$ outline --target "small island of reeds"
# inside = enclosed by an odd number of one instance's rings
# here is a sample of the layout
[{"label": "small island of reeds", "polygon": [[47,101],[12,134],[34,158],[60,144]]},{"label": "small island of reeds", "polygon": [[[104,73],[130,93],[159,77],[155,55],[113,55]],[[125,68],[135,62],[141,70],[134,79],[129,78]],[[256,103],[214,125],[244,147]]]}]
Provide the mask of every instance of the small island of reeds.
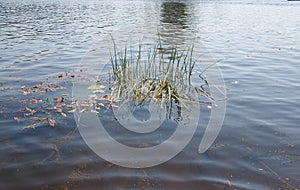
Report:
[{"label": "small island of reeds", "polygon": [[[194,44],[184,49],[180,49],[176,47],[166,48],[158,41],[156,44],[151,46],[148,44],[144,45],[141,43],[137,45],[139,47],[118,47],[114,42],[114,48],[110,53],[111,70],[109,72],[109,88],[110,92],[109,97],[110,102],[127,102],[130,101],[133,107],[141,106],[152,101],[161,106],[161,109],[166,109],[169,114],[174,106],[177,108],[178,115],[180,115],[180,110],[188,104],[199,104],[200,102],[198,95],[210,97],[209,93],[203,88],[204,85],[208,85],[202,73],[194,70],[198,59],[194,59],[193,55],[194,51]],[[192,76],[201,78],[200,79],[204,82],[195,87],[191,84]],[[123,103],[119,103],[120,107]]]}]

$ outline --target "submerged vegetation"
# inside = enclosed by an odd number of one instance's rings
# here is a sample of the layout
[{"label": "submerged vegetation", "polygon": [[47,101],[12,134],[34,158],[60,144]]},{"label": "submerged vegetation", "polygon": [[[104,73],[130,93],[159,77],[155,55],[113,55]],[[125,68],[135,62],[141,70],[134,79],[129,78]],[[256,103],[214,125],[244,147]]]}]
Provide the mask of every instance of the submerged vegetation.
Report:
[{"label": "submerged vegetation", "polygon": [[[110,68],[108,77],[100,80],[93,77],[86,77],[70,72],[59,74],[55,77],[59,81],[53,82],[47,81],[34,85],[30,87],[23,85],[19,90],[25,99],[22,100],[21,113],[13,116],[13,119],[24,124],[24,129],[35,128],[42,123],[48,123],[49,126],[53,127],[59,124],[59,117],[66,117],[77,110],[80,112],[89,111],[97,113],[103,108],[107,109],[112,106],[117,107],[130,102],[132,112],[136,107],[148,105],[151,100],[156,103],[162,109],[166,110],[170,119],[172,110],[176,110],[177,116],[181,117],[181,108],[188,108],[188,104],[201,104],[200,99],[198,95],[211,99],[209,93],[203,88],[208,84],[201,72],[195,68],[198,60],[194,58],[194,47],[193,45],[184,50],[177,48],[164,48],[160,42],[152,46],[139,44],[136,49],[124,47],[120,52],[115,44],[112,52],[110,52]],[[83,81],[87,81],[93,84],[86,89],[93,93],[83,101],[76,100],[68,95],[68,89],[61,84],[68,79]],[[197,84],[197,88],[192,85],[194,77],[201,80],[202,84]],[[60,93],[53,93],[56,91],[63,91]],[[79,72],[85,72],[83,69]],[[96,109],[89,109],[92,107]]]}]

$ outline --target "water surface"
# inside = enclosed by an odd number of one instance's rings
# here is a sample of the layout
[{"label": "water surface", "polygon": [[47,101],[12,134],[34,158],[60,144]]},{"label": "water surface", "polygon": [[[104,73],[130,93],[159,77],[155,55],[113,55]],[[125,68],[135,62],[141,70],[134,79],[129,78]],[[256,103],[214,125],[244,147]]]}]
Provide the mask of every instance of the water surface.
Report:
[{"label": "water surface", "polygon": [[[5,0],[0,2],[0,151],[0,189],[215,189],[300,189],[300,156],[299,152],[300,94],[300,39],[300,8],[299,3],[278,0],[270,1],[117,1],[36,1],[32,0],[11,2]],[[146,169],[128,169],[113,165],[100,158],[87,146],[77,130],[73,115],[69,112],[65,118],[55,110],[47,110],[60,103],[62,95],[66,98],[65,102],[69,104],[71,100],[73,74],[83,57],[96,42],[100,42],[110,34],[121,34],[117,38],[129,38],[131,30],[151,35],[158,35],[166,46],[189,44],[196,35],[219,63],[226,84],[228,100],[225,120],[221,132],[211,148],[203,154],[198,154],[197,149],[207,122],[209,109],[204,107],[197,133],[187,147],[177,156],[164,164]],[[53,128],[48,122],[37,122],[33,116],[47,117],[56,121]],[[40,92],[23,95],[24,90],[34,86],[44,89]],[[31,116],[26,106],[38,111]],[[115,137],[128,142],[125,134]],[[36,122],[35,128],[22,129]],[[171,128],[160,133],[165,136]],[[46,92],[45,88],[56,90]]]}]

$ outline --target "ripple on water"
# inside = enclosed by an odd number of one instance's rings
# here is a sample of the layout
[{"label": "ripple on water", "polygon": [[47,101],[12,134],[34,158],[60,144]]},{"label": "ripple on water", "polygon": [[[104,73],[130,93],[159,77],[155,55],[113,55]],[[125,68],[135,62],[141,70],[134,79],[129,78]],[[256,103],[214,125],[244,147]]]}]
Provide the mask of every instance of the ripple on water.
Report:
[{"label": "ripple on water", "polygon": [[[199,2],[121,1],[116,2],[106,1],[45,1],[39,2],[28,0],[13,3],[5,0],[0,2],[0,135],[1,149],[0,160],[0,189],[148,189],[294,189],[299,186],[299,123],[300,90],[299,65],[300,46],[298,38],[299,34],[299,4],[280,0],[272,1],[203,1]],[[109,163],[100,158],[87,146],[77,130],[72,115],[58,121],[53,129],[46,123],[39,124],[35,129],[22,130],[24,126],[30,124],[29,117],[20,122],[14,121],[14,116],[23,116],[25,107],[20,101],[30,97],[22,95],[21,85],[29,87],[41,82],[52,82],[59,74],[76,69],[81,59],[93,44],[113,32],[126,37],[137,30],[146,35],[160,35],[162,42],[167,46],[188,44],[194,36],[198,37],[217,60],[223,73],[228,92],[228,98],[226,116],[222,130],[213,146],[204,154],[198,154],[197,150],[209,117],[209,110],[202,109],[199,127],[194,137],[187,147],[173,159],[156,167],[144,169],[132,169],[122,168]],[[60,91],[45,94],[44,100],[59,96]],[[120,135],[116,137],[134,144],[138,137],[130,139]],[[67,87],[70,94],[71,80],[58,81]],[[51,118],[58,115],[52,113]]]}]

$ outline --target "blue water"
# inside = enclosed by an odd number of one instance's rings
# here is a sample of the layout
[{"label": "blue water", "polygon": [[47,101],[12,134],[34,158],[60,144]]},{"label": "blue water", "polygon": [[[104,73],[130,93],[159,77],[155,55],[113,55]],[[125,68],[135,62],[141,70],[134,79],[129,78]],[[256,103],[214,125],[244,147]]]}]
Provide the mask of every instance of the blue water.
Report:
[{"label": "blue water", "polygon": [[[62,0],[48,1],[29,0],[12,2],[5,0],[0,2],[0,148],[0,189],[215,189],[300,189],[300,154],[299,150],[300,96],[300,3],[281,0],[269,1],[151,1],[66,1]],[[126,40],[133,32],[150,35],[160,35],[162,41],[168,45],[179,45],[188,43],[195,35],[217,61],[222,72],[227,91],[227,106],[225,118],[220,134],[210,149],[203,154],[198,154],[197,150],[203,130],[202,126],[207,122],[208,116],[204,107],[203,121],[193,139],[181,153],[166,163],[147,169],[127,169],[112,164],[100,158],[87,146],[76,128],[76,124],[70,108],[63,108],[66,118],[53,109],[65,96],[65,104],[71,104],[72,84],[73,76],[81,60],[96,42],[103,42],[111,33],[116,38]],[[24,90],[38,85],[43,90],[24,95]],[[51,127],[48,121],[40,122],[35,117],[55,119],[55,126]],[[38,111],[32,115],[24,116],[29,112],[27,107]],[[35,128],[23,129],[32,124],[36,124]],[[126,135],[117,137],[126,142]],[[37,103],[32,99],[41,99],[42,103]]]}]

